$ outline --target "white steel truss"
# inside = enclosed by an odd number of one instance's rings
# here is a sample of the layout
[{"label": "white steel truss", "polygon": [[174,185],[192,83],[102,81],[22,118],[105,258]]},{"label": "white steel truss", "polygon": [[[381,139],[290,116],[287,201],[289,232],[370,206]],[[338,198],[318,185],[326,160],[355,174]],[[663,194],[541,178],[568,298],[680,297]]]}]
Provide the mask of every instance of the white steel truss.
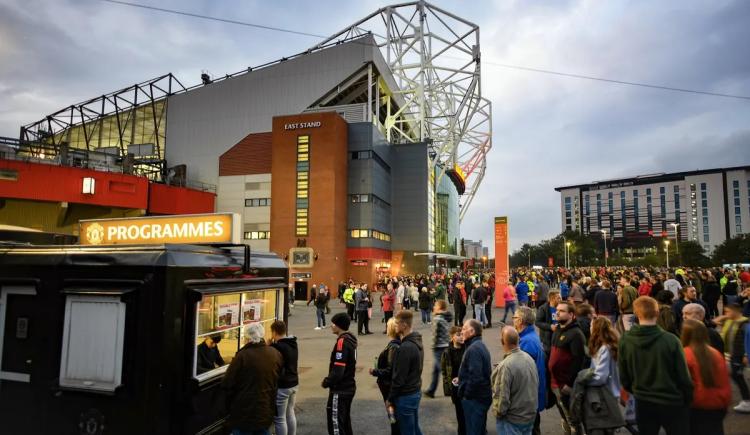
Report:
[{"label": "white steel truss", "polygon": [[429,160],[430,170],[437,172],[436,183],[449,171],[458,165],[465,178],[466,190],[460,201],[460,216],[462,220],[472,201],[486,172],[486,157],[492,145],[491,102],[481,96],[481,63],[479,26],[424,1],[417,1],[384,7],[349,26],[312,48],[317,49],[333,42],[371,33],[400,88],[392,91],[401,96],[405,104],[391,112],[389,99],[374,98],[370,113],[379,113],[387,104],[386,137],[393,142],[416,141],[428,141],[431,147]]}]

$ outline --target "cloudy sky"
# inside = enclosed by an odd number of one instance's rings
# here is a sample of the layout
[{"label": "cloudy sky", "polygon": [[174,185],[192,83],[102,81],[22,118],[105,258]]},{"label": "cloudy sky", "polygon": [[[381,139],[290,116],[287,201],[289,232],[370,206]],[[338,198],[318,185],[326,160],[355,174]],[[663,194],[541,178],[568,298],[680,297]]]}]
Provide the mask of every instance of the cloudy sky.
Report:
[{"label": "cloudy sky", "polygon": [[[481,26],[484,95],[493,102],[494,147],[490,154],[488,174],[463,223],[461,236],[491,244],[493,216],[509,215],[511,248],[560,233],[559,197],[553,187],[640,174],[750,164],[750,100],[715,97],[584,80],[500,67],[497,63],[750,97],[750,0],[648,1],[501,0],[497,1],[438,1],[434,3]],[[299,52],[318,42],[315,38],[160,13],[92,0],[0,0],[0,135],[17,137],[20,126],[74,103],[172,71],[185,85],[197,84],[202,69],[219,76]],[[324,35],[332,34],[388,2],[348,1],[133,0],[145,4]]]}]

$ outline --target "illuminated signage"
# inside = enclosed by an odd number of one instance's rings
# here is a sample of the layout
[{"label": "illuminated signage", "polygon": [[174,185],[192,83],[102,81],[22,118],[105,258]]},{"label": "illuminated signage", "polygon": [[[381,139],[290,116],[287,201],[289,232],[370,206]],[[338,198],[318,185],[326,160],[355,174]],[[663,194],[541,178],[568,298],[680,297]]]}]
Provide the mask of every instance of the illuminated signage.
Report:
[{"label": "illuminated signage", "polygon": [[284,124],[284,130],[291,130],[311,128],[318,128],[322,125],[321,121],[315,121],[313,122],[304,122],[288,123]]},{"label": "illuminated signage", "polygon": [[229,243],[240,244],[240,219],[238,214],[221,214],[182,215],[136,218],[89,220],[80,221],[79,225],[80,245],[86,245],[162,244],[169,243],[198,244]]}]

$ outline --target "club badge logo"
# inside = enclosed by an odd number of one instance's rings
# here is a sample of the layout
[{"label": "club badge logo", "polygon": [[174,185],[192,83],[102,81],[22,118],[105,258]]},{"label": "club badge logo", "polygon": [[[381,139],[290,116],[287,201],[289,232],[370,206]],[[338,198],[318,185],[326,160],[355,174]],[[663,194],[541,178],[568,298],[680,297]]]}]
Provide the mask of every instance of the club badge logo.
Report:
[{"label": "club badge logo", "polygon": [[86,237],[89,243],[95,245],[101,244],[104,239],[104,230],[103,226],[97,223],[93,223],[87,227],[86,232]]}]

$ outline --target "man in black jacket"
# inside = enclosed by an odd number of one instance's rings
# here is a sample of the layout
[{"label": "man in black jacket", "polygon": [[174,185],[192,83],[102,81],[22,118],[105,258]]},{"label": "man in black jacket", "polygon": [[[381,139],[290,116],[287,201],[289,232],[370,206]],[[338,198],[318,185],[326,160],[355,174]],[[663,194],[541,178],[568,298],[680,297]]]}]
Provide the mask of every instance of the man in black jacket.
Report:
[{"label": "man in black jacket", "polygon": [[356,391],[355,377],[357,338],[348,331],[351,321],[350,317],[345,313],[338,313],[331,318],[332,332],[338,336],[336,343],[331,353],[328,376],[322,382],[322,387],[330,390],[326,409],[327,413],[327,423],[329,435],[353,435],[350,413],[352,401]]},{"label": "man in black jacket", "polygon": [[299,382],[298,375],[298,350],[296,337],[292,336],[287,336],[287,327],[283,320],[276,320],[271,324],[272,340],[272,346],[281,353],[283,364],[281,374],[278,381],[278,388],[276,398],[276,402],[277,412],[274,418],[275,434],[280,435],[295,434],[297,425],[295,411],[294,413],[295,400],[298,389]]},{"label": "man in black jacket", "polygon": [[454,385],[458,385],[458,395],[461,399],[466,426],[467,435],[482,435],[486,433],[486,427],[487,413],[492,402],[491,383],[491,357],[489,351],[482,341],[482,325],[476,319],[469,319],[464,324],[462,331],[464,341],[465,351],[459,370],[458,378],[454,380]]},{"label": "man in black jacket", "polygon": [[276,392],[279,375],[282,369],[282,358],[279,352],[272,347],[266,345],[264,338],[265,331],[262,323],[252,323],[246,327],[245,337],[250,341],[235,355],[228,368],[222,381],[222,387],[225,392],[228,409],[227,426],[233,430],[241,433],[264,434],[269,434],[268,429],[271,425],[276,411]]},{"label": "man in black jacket", "polygon": [[393,362],[391,387],[387,406],[394,405],[396,414],[396,419],[401,433],[421,435],[418,416],[419,405],[421,398],[421,378],[424,356],[421,334],[412,331],[413,315],[411,311],[402,310],[395,317],[397,328],[402,341]]},{"label": "man in black jacket", "polygon": [[544,350],[548,359],[551,351],[552,336],[557,326],[557,320],[555,316],[556,308],[561,299],[559,291],[553,290],[548,293],[548,302],[544,304],[537,309],[535,326],[539,329],[540,334],[540,339],[543,345]]}]

